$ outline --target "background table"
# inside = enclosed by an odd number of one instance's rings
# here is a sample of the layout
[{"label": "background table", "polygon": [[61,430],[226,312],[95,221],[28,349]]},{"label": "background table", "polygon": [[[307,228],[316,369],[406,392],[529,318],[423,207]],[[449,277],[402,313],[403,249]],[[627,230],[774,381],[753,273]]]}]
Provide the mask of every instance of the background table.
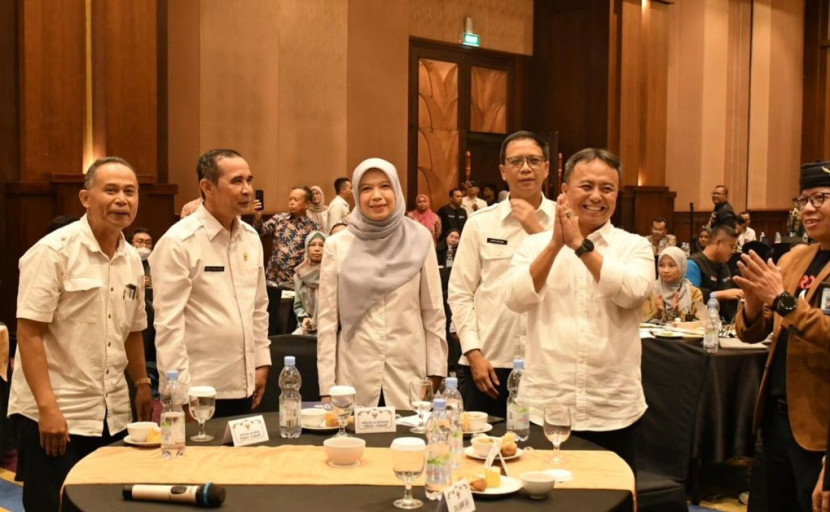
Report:
[{"label": "background table", "polygon": [[[334,512],[357,511],[365,512],[394,510],[391,502],[403,495],[403,483],[399,486],[319,486],[313,485],[249,486],[227,485],[227,500],[220,510],[248,512],[278,508],[282,512],[330,511]],[[519,493],[496,499],[476,499],[476,508],[481,511],[530,510],[597,512],[602,511],[633,511],[633,498],[631,492],[616,490],[569,489],[555,489],[547,500],[532,500]],[[91,485],[67,485],[64,489],[64,510],[81,510],[89,512],[118,510],[131,511],[160,511],[181,509],[180,505],[144,502],[129,502],[121,499],[121,485],[95,484]],[[265,414],[270,440],[268,445],[295,444],[321,445],[332,433],[316,433],[304,431],[299,439],[288,440],[279,438],[276,413]],[[410,435],[408,428],[400,427],[395,434],[375,434],[362,436],[367,442],[367,446],[388,447],[394,437]],[[523,445],[544,449],[552,448],[539,427],[533,426],[530,438]],[[219,445],[226,419],[208,421],[207,431],[216,437],[214,441],[200,445]],[[599,447],[578,438],[573,437],[563,445],[563,449],[578,450],[600,449]],[[504,423],[494,425],[492,435],[504,434]],[[425,499],[424,511],[433,511],[436,504]],[[417,498],[424,499],[422,487],[416,487],[413,492]],[[188,437],[196,431],[196,424],[188,424]],[[159,452],[159,464],[165,464]]]}]

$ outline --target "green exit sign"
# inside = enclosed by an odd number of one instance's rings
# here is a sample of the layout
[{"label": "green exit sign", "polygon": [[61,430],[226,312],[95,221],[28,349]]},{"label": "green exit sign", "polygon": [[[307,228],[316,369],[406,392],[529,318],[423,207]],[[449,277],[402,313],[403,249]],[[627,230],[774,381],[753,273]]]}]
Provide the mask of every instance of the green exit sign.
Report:
[{"label": "green exit sign", "polygon": [[462,44],[469,46],[478,47],[480,46],[480,36],[476,34],[472,33],[463,33]]}]

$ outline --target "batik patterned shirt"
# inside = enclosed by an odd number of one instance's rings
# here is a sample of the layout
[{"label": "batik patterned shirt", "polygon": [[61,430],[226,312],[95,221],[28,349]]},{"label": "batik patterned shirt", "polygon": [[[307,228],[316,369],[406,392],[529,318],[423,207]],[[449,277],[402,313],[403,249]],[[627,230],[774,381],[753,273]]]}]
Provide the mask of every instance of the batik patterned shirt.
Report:
[{"label": "batik patterned shirt", "polygon": [[305,240],[311,232],[318,230],[317,223],[305,216],[294,217],[289,213],[276,214],[266,221],[256,226],[260,235],[273,234],[273,247],[271,255],[266,271],[266,281],[268,286],[286,289],[294,289],[295,268],[303,261],[305,248]]}]

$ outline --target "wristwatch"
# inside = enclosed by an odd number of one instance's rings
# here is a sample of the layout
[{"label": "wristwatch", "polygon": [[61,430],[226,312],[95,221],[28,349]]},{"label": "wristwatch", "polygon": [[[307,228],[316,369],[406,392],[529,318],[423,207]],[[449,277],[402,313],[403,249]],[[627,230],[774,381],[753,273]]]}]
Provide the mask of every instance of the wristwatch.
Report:
[{"label": "wristwatch", "polygon": [[585,238],[582,243],[580,247],[575,250],[575,254],[579,259],[585,254],[594,251],[594,245],[589,239]]},{"label": "wristwatch", "polygon": [[797,299],[787,292],[783,292],[774,299],[772,305],[772,310],[783,317],[794,311],[797,307]]}]

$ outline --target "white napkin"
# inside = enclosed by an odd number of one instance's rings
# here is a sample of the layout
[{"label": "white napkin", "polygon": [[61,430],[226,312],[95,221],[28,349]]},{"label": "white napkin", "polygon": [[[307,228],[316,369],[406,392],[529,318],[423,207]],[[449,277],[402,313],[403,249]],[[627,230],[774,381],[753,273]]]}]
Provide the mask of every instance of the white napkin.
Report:
[{"label": "white napkin", "polygon": [[[405,417],[401,417],[396,420],[397,425],[413,427],[417,426],[419,423],[418,414],[410,416]],[[427,411],[423,414],[424,422],[428,420],[431,413]]]},{"label": "white napkin", "polygon": [[726,349],[742,349],[746,350],[757,349],[755,350],[768,348],[764,342],[754,343],[746,343],[736,338],[725,338],[721,337],[719,343],[720,347]]}]

